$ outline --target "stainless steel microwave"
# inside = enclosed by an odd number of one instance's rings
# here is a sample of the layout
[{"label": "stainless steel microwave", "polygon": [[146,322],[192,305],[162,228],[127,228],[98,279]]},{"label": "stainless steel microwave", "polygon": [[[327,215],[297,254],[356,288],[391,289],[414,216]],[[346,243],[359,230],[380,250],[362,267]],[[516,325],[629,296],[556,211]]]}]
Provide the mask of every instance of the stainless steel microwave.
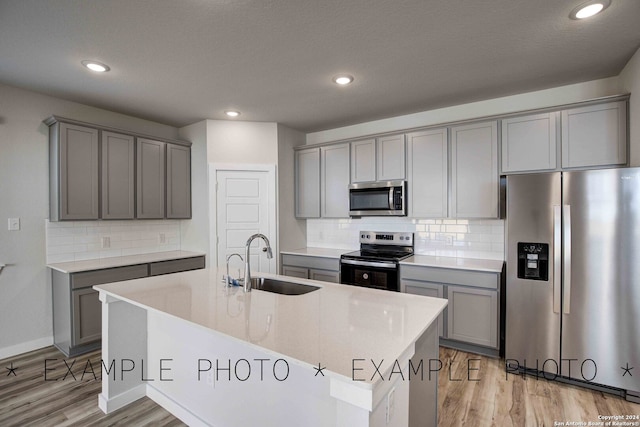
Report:
[{"label": "stainless steel microwave", "polygon": [[365,183],[351,184],[349,188],[349,215],[353,217],[370,216],[406,216],[406,181],[386,181],[388,182]]}]

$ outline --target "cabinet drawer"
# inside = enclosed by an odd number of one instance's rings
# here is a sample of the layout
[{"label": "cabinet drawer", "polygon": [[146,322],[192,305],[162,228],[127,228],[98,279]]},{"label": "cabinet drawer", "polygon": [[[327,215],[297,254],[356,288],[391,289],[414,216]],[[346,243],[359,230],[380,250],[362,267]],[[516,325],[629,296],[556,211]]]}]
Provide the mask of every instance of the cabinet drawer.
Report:
[{"label": "cabinet drawer", "polygon": [[71,274],[71,283],[72,289],[76,289],[101,284],[134,279],[148,276],[148,265],[146,264],[137,265],[92,271],[76,273]]},{"label": "cabinet drawer", "polygon": [[493,289],[498,289],[499,285],[499,274],[495,273],[482,272],[463,270],[441,268],[403,265],[401,268],[401,278],[440,283],[461,285]]},{"label": "cabinet drawer", "polygon": [[282,265],[293,266],[315,269],[336,271],[340,271],[340,264],[339,259],[317,257],[298,255],[282,255]]},{"label": "cabinet drawer", "polygon": [[198,257],[174,260],[150,263],[150,275],[152,276],[191,270],[200,269],[205,268],[205,258],[202,256]]}]

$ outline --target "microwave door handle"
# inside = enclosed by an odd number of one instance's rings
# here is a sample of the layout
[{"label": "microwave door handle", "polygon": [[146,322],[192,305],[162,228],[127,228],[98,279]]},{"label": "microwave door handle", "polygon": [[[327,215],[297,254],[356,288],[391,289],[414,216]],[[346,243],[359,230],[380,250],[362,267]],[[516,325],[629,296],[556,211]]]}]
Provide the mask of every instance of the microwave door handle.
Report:
[{"label": "microwave door handle", "polygon": [[389,194],[388,199],[389,205],[389,209],[395,209],[394,198],[394,188],[392,185],[389,189]]}]

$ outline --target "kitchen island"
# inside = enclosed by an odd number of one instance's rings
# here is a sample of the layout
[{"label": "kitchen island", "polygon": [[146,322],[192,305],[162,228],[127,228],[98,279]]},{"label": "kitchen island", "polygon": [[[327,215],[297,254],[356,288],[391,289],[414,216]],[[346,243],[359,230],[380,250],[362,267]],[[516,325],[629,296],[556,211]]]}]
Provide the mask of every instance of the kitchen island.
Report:
[{"label": "kitchen island", "polygon": [[102,392],[99,396],[99,406],[107,414],[144,396],[149,397],[190,425],[243,426],[251,425],[272,426],[302,425],[309,426],[435,426],[437,402],[438,342],[435,320],[447,304],[446,300],[266,274],[259,275],[319,287],[316,291],[301,295],[284,295],[257,290],[246,293],[238,287],[226,288],[221,281],[221,271],[208,269],[95,286],[102,302]]}]

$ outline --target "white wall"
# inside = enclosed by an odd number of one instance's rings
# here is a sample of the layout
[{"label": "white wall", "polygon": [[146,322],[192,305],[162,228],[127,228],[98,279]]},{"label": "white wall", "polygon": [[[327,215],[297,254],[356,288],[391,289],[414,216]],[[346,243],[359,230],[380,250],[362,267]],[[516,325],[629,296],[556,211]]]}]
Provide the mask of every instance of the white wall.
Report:
[{"label": "white wall", "polygon": [[640,166],[640,49],[638,49],[635,54],[626,65],[620,75],[620,86],[621,92],[631,93],[629,106],[630,130],[630,166]]},{"label": "white wall", "polygon": [[582,101],[605,96],[620,94],[618,77],[603,79],[499,98],[492,99],[380,120],[307,134],[306,144],[313,144],[360,137],[380,133],[396,131],[488,116],[515,112],[532,109],[549,107]]},{"label": "white wall", "polygon": [[210,266],[209,229],[209,201],[207,147],[207,121],[205,120],[179,129],[179,135],[181,139],[192,142],[191,151],[192,204],[192,220],[181,221],[181,249],[202,252],[206,253],[206,265]]},{"label": "white wall", "polygon": [[277,123],[254,122],[229,120],[207,120],[207,151],[208,161],[212,163],[257,163],[278,164],[278,152]]},{"label": "white wall", "polygon": [[294,163],[294,154],[293,147],[304,144],[305,138],[305,134],[278,124],[277,130],[278,134],[278,211],[279,224],[278,222],[279,247],[280,251],[296,249],[307,246],[306,233],[307,235],[307,221],[295,219],[295,192]]},{"label": "white wall", "polygon": [[[41,122],[51,114],[168,138],[177,138],[178,130],[172,127],[4,85],[0,85],[0,262],[10,265],[0,274],[0,358],[52,344],[51,293],[45,262],[45,220],[48,216],[48,127]],[[7,231],[7,218],[21,217],[21,231]]]}]

